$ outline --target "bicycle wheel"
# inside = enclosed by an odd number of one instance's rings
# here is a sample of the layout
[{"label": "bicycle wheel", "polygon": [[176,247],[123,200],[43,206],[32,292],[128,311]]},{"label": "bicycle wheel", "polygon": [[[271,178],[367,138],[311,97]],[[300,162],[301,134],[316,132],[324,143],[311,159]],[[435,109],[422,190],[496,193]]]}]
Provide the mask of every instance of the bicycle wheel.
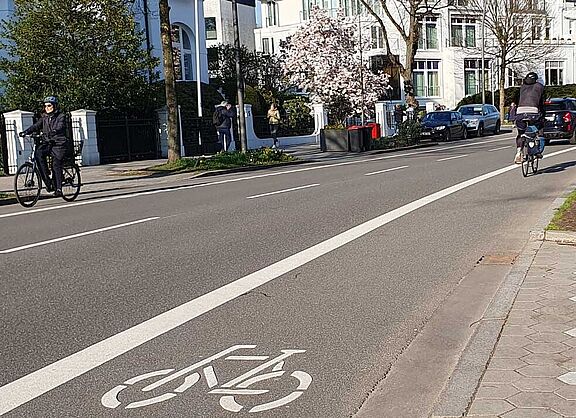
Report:
[{"label": "bicycle wheel", "polygon": [[537,157],[533,156],[531,158],[531,166],[532,172],[533,174],[537,174],[538,168],[539,160]]},{"label": "bicycle wheel", "polygon": [[19,167],[14,178],[14,189],[17,201],[24,207],[31,207],[36,204],[40,196],[42,184],[39,173],[30,162],[26,162]]},{"label": "bicycle wheel", "polygon": [[525,145],[522,150],[522,161],[521,165],[522,167],[522,173],[524,177],[527,177],[529,169],[530,163],[530,157],[528,154],[527,148]]},{"label": "bicycle wheel", "polygon": [[80,171],[77,165],[75,164],[64,168],[63,169],[62,194],[62,198],[66,201],[72,201],[76,199],[80,191],[81,184]]}]

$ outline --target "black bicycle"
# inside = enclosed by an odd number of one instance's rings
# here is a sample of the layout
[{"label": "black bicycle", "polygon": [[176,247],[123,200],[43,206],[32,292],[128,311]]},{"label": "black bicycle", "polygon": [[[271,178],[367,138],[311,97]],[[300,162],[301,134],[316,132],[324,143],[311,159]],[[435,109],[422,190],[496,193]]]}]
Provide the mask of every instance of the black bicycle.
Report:
[{"label": "black bicycle", "polygon": [[[43,188],[43,184],[37,162],[35,158],[35,151],[37,147],[45,142],[45,138],[43,134],[31,134],[23,137],[31,144],[31,152],[27,161],[20,166],[15,174],[14,183],[14,189],[17,201],[24,207],[28,208],[34,206],[38,201]],[[80,168],[74,159],[82,153],[83,141],[74,144],[74,149],[72,155],[67,155],[63,162],[62,198],[69,202],[75,200],[79,194],[81,186]],[[51,172],[51,158],[48,158],[48,165]]]},{"label": "black bicycle", "polygon": [[522,143],[521,153],[522,157],[522,173],[524,177],[527,177],[530,172],[534,175],[537,174],[539,161],[537,154],[539,153],[539,141],[544,139],[538,139],[538,131],[536,127],[531,125],[527,127],[525,132],[521,135]]}]

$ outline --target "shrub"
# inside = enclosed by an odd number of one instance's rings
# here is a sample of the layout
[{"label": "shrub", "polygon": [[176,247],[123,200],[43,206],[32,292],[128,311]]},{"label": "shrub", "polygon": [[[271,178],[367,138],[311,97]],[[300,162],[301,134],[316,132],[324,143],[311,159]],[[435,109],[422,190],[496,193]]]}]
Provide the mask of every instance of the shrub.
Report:
[{"label": "shrub", "polygon": [[417,120],[407,120],[402,123],[399,128],[397,136],[395,137],[398,145],[411,145],[419,143],[421,132],[421,123]]}]

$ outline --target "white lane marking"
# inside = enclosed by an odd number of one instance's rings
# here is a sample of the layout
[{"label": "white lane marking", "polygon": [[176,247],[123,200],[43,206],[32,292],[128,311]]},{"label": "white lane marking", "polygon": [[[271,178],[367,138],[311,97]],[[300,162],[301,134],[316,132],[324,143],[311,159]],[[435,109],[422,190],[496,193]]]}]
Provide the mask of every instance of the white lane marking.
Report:
[{"label": "white lane marking", "polygon": [[[0,416],[81,375],[100,366],[105,363],[214,309],[244,294],[351,242],[390,222],[449,195],[483,181],[518,168],[519,165],[514,164],[465,181],[439,191],[402,206],[361,224],[313,246],[183,304],[55,362],[5,385],[0,388]],[[544,156],[545,158],[576,150],[576,146]]]},{"label": "white lane marking", "polygon": [[66,204],[15,212],[4,214],[0,214],[0,219],[5,218],[54,210],[72,208],[91,204],[95,204],[143,196],[211,186],[281,175],[337,167],[347,165],[364,163],[402,157],[418,155],[458,148],[508,140],[511,140],[507,138],[505,139],[498,139],[444,147],[421,151],[417,151],[400,154],[387,155],[387,156],[338,163],[307,167],[257,175],[228,179],[205,183],[150,191],[138,192],[128,194]]},{"label": "white lane marking", "polygon": [[466,157],[469,155],[467,154],[463,155],[460,155],[444,158],[436,160],[438,162],[446,161],[461,158]]},{"label": "white lane marking", "polygon": [[25,245],[4,250],[0,250],[0,254],[7,254],[36,247],[72,239],[99,233],[146,222],[154,220],[159,219],[159,217],[152,217],[125,223],[106,227],[62,237],[30,244]]},{"label": "white lane marking", "polygon": [[510,148],[511,146],[509,145],[507,146],[499,147],[494,149],[488,150],[488,152],[492,152],[504,149]]},{"label": "white lane marking", "polygon": [[369,176],[383,173],[398,170],[410,167],[408,166],[398,166],[400,167],[396,167],[382,170],[374,172],[364,174],[365,176]]},{"label": "white lane marking", "polygon": [[256,195],[248,196],[247,199],[253,199],[268,196],[273,195],[290,192],[293,191],[305,189],[318,186],[321,184],[311,184],[309,185],[299,186],[297,187],[271,192]]}]

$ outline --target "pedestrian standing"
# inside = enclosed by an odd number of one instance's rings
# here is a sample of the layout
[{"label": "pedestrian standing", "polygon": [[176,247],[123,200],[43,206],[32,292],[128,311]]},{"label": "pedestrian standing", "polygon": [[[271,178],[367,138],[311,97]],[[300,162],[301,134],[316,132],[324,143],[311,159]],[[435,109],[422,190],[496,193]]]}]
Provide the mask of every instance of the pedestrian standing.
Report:
[{"label": "pedestrian standing", "polygon": [[275,103],[272,103],[267,113],[268,122],[271,135],[273,139],[273,144],[272,148],[277,148],[278,142],[277,136],[279,125],[281,120],[279,111]]},{"label": "pedestrian standing", "polygon": [[517,107],[515,103],[513,102],[512,102],[509,108],[507,119],[509,121],[515,121],[516,115],[516,111]]},{"label": "pedestrian standing", "polygon": [[404,119],[404,112],[401,105],[396,103],[394,111],[394,119],[396,127],[396,131],[398,131],[400,126],[402,123]]},{"label": "pedestrian standing", "polygon": [[232,120],[236,114],[235,109],[233,109],[231,104],[226,101],[222,101],[215,111],[213,115],[213,123],[216,128],[218,135],[218,142],[225,151],[229,149],[232,138],[231,134]]}]

